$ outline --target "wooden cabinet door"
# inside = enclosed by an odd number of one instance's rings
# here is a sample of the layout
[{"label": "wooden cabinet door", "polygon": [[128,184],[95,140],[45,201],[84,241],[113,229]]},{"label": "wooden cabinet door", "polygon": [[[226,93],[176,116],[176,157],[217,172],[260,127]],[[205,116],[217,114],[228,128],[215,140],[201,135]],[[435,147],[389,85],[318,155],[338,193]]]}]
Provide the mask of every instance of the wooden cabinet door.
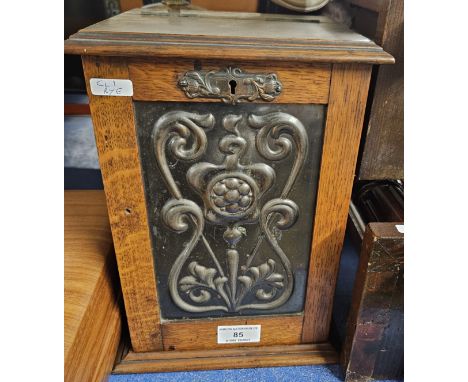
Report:
[{"label": "wooden cabinet door", "polygon": [[[89,96],[132,342],[134,351],[210,349],[243,346],[258,346],[325,342],[328,337],[333,297],[370,72],[369,65],[278,63],[271,67],[268,63],[178,60],[160,60],[84,57],[83,61],[88,84],[91,78],[119,78],[132,80],[134,94],[130,97]],[[239,327],[260,327],[260,337],[251,342],[238,339],[220,344],[219,327]]]}]

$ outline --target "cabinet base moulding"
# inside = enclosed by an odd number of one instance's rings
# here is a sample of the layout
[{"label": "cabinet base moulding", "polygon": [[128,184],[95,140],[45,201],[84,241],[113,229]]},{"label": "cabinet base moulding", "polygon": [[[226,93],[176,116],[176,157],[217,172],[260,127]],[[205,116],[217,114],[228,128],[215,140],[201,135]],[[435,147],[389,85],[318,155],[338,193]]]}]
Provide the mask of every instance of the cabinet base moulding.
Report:
[{"label": "cabinet base moulding", "polygon": [[273,367],[278,366],[299,366],[338,363],[338,354],[328,342],[319,344],[311,344],[271,346],[252,348],[227,348],[223,350],[171,351],[137,353],[130,350],[114,367],[113,374],[184,371],[238,368]]}]

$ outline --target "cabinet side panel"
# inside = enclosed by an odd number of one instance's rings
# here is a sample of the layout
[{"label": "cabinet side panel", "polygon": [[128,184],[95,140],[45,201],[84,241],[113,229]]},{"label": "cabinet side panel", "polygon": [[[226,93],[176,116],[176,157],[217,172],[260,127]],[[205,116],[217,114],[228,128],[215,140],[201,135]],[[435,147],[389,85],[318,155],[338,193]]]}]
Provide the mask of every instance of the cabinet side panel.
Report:
[{"label": "cabinet side panel", "polygon": [[302,338],[304,342],[322,342],[328,339],[334,294],[349,205],[366,103],[371,71],[371,65],[348,64],[342,65],[333,65],[329,102],[325,132],[315,218],[313,231],[311,255],[306,296],[304,324]]},{"label": "cabinet side panel", "polygon": [[158,350],[162,349],[159,310],[153,260],[148,229],[146,205],[144,196],[138,150],[136,142],[134,115],[132,97],[93,96],[89,88],[89,78],[129,79],[127,63],[122,59],[107,58],[83,57],[83,64],[95,134],[112,232],[133,350],[137,352]]}]

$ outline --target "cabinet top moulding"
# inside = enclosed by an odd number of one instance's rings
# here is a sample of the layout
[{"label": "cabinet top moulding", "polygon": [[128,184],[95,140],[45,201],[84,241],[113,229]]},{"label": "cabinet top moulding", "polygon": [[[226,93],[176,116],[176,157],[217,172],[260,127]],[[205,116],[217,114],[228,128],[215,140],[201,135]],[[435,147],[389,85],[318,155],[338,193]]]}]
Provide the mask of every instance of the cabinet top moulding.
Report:
[{"label": "cabinet top moulding", "polygon": [[253,13],[217,12],[183,9],[178,12],[163,10],[157,7],[145,7],[131,10],[83,29],[78,32],[65,41],[65,53],[72,54],[102,56],[157,57],[187,57],[193,59],[199,59],[209,57],[213,59],[285,61],[311,62],[386,64],[394,63],[394,58],[369,39],[326,17],[318,16],[305,16],[273,15]]}]

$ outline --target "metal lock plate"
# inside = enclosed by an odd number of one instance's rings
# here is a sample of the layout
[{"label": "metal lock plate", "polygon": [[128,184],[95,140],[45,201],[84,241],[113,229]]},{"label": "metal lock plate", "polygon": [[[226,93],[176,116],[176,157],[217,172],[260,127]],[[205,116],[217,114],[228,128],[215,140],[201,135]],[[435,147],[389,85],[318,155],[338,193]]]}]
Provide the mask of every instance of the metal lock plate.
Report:
[{"label": "metal lock plate", "polygon": [[244,101],[250,101],[261,100],[270,102],[280,95],[282,89],[282,85],[276,74],[272,73],[266,74],[256,74],[244,73],[241,69],[229,67],[218,71],[213,70],[209,71],[197,70],[187,72],[178,80],[178,86],[184,91],[188,98],[218,98],[224,102],[234,104]]}]

